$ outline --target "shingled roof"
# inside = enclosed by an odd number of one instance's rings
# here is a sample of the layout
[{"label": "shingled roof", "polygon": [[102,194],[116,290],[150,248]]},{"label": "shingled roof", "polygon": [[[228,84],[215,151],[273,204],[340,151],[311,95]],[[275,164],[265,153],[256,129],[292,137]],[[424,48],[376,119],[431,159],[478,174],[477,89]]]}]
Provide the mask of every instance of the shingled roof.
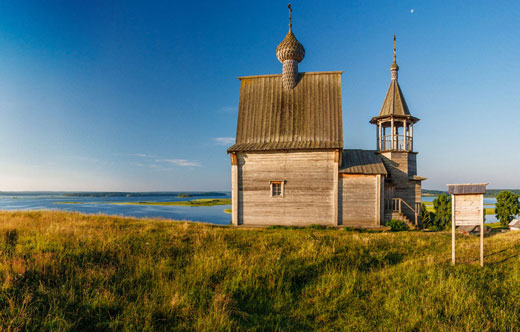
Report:
[{"label": "shingled roof", "polygon": [[241,87],[236,138],[236,143],[228,149],[228,153],[240,151],[259,151],[313,149],[343,149],[341,82],[341,72],[330,72],[299,73],[298,82],[294,89],[283,89],[282,84],[282,74],[240,77]]},{"label": "shingled roof", "polygon": [[409,116],[411,115],[397,80],[391,80],[391,82],[381,109],[379,115],[379,117],[394,115],[401,116]]},{"label": "shingled roof", "polygon": [[393,62],[390,68],[391,74],[391,82],[379,114],[377,117],[372,118],[370,122],[374,124],[377,123],[379,119],[392,117],[409,119],[413,123],[419,122],[419,119],[412,116],[410,112],[398,82],[398,75],[399,67],[396,62],[396,37],[394,34],[394,47]]},{"label": "shingled roof", "polygon": [[338,173],[355,174],[382,174],[386,175],[387,173],[386,169],[380,157],[373,151],[369,150],[349,149],[344,149],[342,156],[342,165]]},{"label": "shingled roof", "polygon": [[486,192],[486,187],[488,183],[474,183],[470,184],[448,184],[448,190],[449,194],[485,194]]}]

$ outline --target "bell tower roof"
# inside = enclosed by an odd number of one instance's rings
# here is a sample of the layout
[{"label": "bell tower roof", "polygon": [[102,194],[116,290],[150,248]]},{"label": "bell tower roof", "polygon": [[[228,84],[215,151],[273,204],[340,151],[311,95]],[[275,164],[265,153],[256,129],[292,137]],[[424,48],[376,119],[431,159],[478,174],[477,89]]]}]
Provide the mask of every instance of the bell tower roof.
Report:
[{"label": "bell tower roof", "polygon": [[412,116],[410,112],[402,91],[399,85],[397,72],[399,71],[399,67],[396,62],[396,37],[394,34],[393,64],[390,66],[391,76],[391,81],[381,108],[379,115],[370,121],[372,123],[376,123],[378,119],[395,117],[400,118],[409,118],[414,123],[420,120]]}]

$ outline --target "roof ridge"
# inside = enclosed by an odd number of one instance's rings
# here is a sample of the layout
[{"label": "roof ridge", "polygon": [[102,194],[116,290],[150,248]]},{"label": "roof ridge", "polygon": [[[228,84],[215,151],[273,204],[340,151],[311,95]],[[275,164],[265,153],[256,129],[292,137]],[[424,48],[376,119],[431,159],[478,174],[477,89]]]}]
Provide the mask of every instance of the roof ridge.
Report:
[{"label": "roof ridge", "polygon": [[[310,75],[316,75],[335,74],[341,74],[345,71],[323,71],[319,72],[300,72],[297,74]],[[272,74],[258,75],[244,76],[240,76],[236,78],[238,79],[251,78],[273,77],[282,77],[282,76],[281,72],[280,74]]]}]

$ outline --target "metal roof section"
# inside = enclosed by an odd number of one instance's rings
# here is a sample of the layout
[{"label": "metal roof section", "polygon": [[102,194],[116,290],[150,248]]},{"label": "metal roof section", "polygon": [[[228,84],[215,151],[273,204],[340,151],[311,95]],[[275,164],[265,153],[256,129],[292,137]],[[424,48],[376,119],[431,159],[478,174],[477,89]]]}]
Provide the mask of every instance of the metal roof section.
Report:
[{"label": "metal roof section", "polygon": [[382,160],[374,151],[370,150],[350,149],[343,150],[342,161],[342,165],[338,173],[349,174],[382,174],[387,175],[387,172]]}]

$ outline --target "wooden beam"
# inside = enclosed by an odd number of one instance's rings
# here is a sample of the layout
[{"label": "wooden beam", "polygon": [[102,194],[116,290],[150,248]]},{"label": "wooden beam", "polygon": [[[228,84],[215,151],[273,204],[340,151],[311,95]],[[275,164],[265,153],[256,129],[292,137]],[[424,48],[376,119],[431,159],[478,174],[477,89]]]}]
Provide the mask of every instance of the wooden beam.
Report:
[{"label": "wooden beam", "polygon": [[335,163],[339,163],[339,166],[341,166],[341,162],[342,160],[341,156],[341,152],[338,148],[338,150],[335,150],[334,157],[334,161]]},{"label": "wooden beam", "polygon": [[374,177],[378,175],[379,174],[360,174],[344,173],[340,173],[340,176],[344,178],[353,177]]},{"label": "wooden beam", "polygon": [[484,265],[484,212],[483,199],[483,195],[481,195],[482,197],[480,201],[481,201],[480,210],[480,256],[480,264],[482,268]]},{"label": "wooden beam", "polygon": [[455,214],[456,204],[455,195],[451,195],[452,201],[452,265],[455,265],[456,260],[455,255],[455,239],[456,225]]},{"label": "wooden beam", "polygon": [[338,171],[341,166],[342,158],[341,153],[342,153],[339,149],[334,152],[333,180],[333,196],[332,194],[333,202],[333,225],[340,225],[339,218],[339,176]]},{"label": "wooden beam", "polygon": [[395,135],[394,124],[394,120],[392,116],[391,123],[391,150],[394,150],[395,148]]},{"label": "wooden beam", "polygon": [[382,177],[380,173],[376,177],[376,225],[374,226],[380,226],[381,224],[381,198],[382,194],[381,185],[381,179]]},{"label": "wooden beam", "polygon": [[237,227],[241,222],[239,219],[239,206],[238,202],[239,198],[239,184],[240,178],[239,180],[238,161],[237,154],[232,152],[231,156],[232,168],[231,176],[232,184],[231,188],[232,190],[232,224]]}]

